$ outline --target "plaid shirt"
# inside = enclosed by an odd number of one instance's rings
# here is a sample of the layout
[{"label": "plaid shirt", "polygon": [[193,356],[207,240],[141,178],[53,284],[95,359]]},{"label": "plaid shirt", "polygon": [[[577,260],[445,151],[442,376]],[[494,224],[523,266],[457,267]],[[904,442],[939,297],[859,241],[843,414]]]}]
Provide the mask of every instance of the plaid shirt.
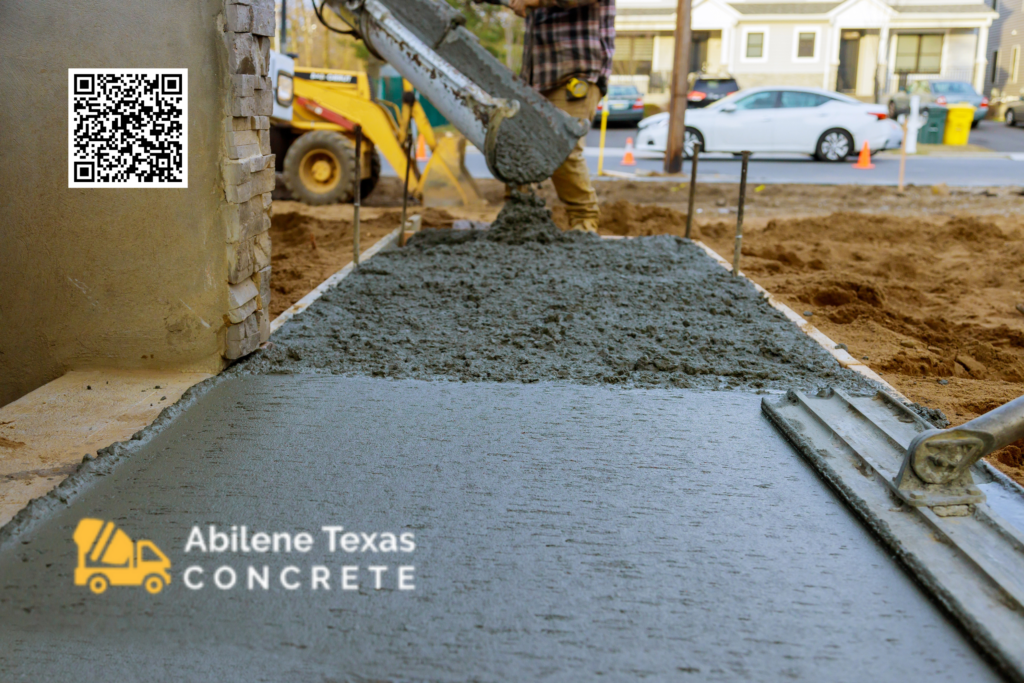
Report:
[{"label": "plaid shirt", "polygon": [[559,87],[574,77],[593,83],[599,83],[604,87],[611,72],[615,33],[614,23],[615,11],[615,0],[542,0],[543,6],[532,9],[527,16],[523,57],[522,77],[537,90],[543,92]]}]

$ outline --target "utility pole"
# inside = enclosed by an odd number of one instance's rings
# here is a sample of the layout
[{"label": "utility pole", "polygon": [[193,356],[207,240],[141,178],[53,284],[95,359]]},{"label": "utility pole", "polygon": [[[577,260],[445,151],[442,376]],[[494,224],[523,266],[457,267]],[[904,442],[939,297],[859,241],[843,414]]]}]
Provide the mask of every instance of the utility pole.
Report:
[{"label": "utility pole", "polygon": [[664,167],[665,173],[677,173],[682,170],[685,130],[685,117],[689,87],[688,77],[690,69],[689,60],[691,45],[691,0],[678,0],[671,93],[669,105],[669,127]]}]

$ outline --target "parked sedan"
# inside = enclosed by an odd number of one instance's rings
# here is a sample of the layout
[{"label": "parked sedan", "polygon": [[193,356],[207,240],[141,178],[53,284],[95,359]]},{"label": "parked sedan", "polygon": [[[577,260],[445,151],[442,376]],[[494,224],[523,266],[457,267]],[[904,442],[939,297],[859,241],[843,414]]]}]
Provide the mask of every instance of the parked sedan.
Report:
[{"label": "parked sedan", "polygon": [[[609,85],[607,99],[609,106],[609,122],[621,122],[638,123],[644,116],[644,103],[643,96],[635,86],[629,85]],[[600,125],[605,99],[599,103],[595,120],[595,125]]]},{"label": "parked sedan", "polygon": [[700,76],[693,79],[693,84],[687,98],[687,108],[703,108],[723,98],[736,92],[740,89],[735,79],[731,77],[723,77],[719,78]]},{"label": "parked sedan", "polygon": [[1007,107],[1004,120],[1007,126],[1014,127],[1024,122],[1024,101],[1020,101],[1011,104]]},{"label": "parked sedan", "polygon": [[[702,151],[738,153],[742,151],[810,154],[820,160],[841,161],[858,152],[866,140],[872,152],[899,147],[902,142],[902,128],[889,118],[884,106],[864,103],[841,94],[815,88],[785,87],[760,87],[741,91],[702,109],[687,110],[684,149],[686,156],[691,156],[694,145],[699,144]],[[668,114],[659,114],[640,121],[636,149],[640,151],[665,152],[668,129]]]},{"label": "parked sedan", "polygon": [[967,103],[975,107],[972,129],[987,115],[989,102],[987,98],[978,93],[970,83],[960,81],[940,80],[922,81],[911,81],[906,89],[891,96],[888,106],[889,117],[894,119],[901,114],[910,114],[910,98],[917,94],[920,98],[922,107],[929,105],[945,106],[949,104]]}]

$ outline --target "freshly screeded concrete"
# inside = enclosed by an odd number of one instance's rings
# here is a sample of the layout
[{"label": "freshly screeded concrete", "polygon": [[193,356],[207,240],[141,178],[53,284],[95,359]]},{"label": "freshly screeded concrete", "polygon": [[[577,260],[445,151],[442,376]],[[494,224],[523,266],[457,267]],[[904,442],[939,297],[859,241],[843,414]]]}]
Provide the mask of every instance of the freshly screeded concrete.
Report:
[{"label": "freshly screeded concrete", "polygon": [[529,201],[509,205],[489,231],[422,231],[402,250],[378,255],[274,336],[275,346],[266,356],[269,372],[363,373],[400,378],[479,380],[531,382],[552,379],[646,387],[782,389],[830,384],[860,391],[871,388],[863,378],[838,366],[831,357],[766,301],[748,281],[730,275],[694,245],[670,236],[608,241],[583,233],[563,233],[548,222],[546,210]]},{"label": "freshly screeded concrete", "polygon": [[[266,376],[225,379],[106,476],[80,479],[82,494],[0,550],[0,679],[106,681],[114,670],[120,679],[233,680],[634,680],[982,681],[998,679],[972,646],[761,417],[756,395],[741,392],[635,391],[575,384],[468,384],[302,376]],[[154,597],[137,587],[113,587],[99,597],[71,584],[76,555],[71,535],[77,521],[87,515],[112,520],[134,537],[156,542],[173,562],[174,582]],[[210,526],[247,525],[251,531],[311,531],[317,543],[309,554],[184,553],[190,528]],[[324,524],[361,532],[415,533],[416,550],[407,554],[326,552]],[[209,574],[224,564],[243,570],[249,565],[300,566],[300,588],[215,588]],[[342,565],[415,565],[415,591],[398,591],[388,576],[378,592],[364,568],[359,591],[341,591],[338,576]],[[331,590],[310,590],[309,570],[316,563],[331,569]],[[205,589],[185,589],[181,573],[191,564],[205,567]]]}]

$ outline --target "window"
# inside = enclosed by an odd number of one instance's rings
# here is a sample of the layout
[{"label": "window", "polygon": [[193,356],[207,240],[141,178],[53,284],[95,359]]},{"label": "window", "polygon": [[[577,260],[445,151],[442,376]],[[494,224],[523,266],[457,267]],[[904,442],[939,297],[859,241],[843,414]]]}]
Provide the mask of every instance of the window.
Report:
[{"label": "window", "polygon": [[999,51],[997,50],[993,52],[991,64],[991,72],[990,79],[993,85],[996,85],[998,73]]},{"label": "window", "polygon": [[746,49],[746,59],[760,59],[764,57],[764,32],[752,32],[747,34]]},{"label": "window", "polygon": [[1020,52],[1020,46],[1013,46],[1011,50],[1010,65],[1010,83],[1018,83]]},{"label": "window", "polygon": [[956,81],[933,81],[931,84],[931,92],[938,95],[957,96],[978,96],[973,87],[968,83]]},{"label": "window", "polygon": [[654,36],[634,35],[636,36],[621,36],[616,39],[615,51],[613,57],[613,74],[620,75],[650,75],[652,71],[654,52]]},{"label": "window", "polygon": [[636,86],[628,85],[610,85],[608,88],[608,96],[612,98],[626,98],[631,97],[636,98],[642,96]]},{"label": "window", "polygon": [[815,93],[795,91],[782,91],[780,98],[780,106],[784,108],[797,108],[816,107],[832,100],[829,97]]},{"label": "window", "polygon": [[749,110],[775,108],[778,91],[762,91],[743,98],[737,102],[736,108],[740,110]]},{"label": "window", "polygon": [[942,34],[902,34],[898,36],[895,63],[895,72],[900,73],[940,73],[943,38]]},{"label": "window", "polygon": [[798,36],[797,57],[813,59],[815,55],[815,44],[816,34],[812,32],[800,32]]},{"label": "window", "polygon": [[141,561],[146,562],[156,562],[161,561],[161,558],[153,551],[151,547],[147,546],[141,547],[142,553]]}]

